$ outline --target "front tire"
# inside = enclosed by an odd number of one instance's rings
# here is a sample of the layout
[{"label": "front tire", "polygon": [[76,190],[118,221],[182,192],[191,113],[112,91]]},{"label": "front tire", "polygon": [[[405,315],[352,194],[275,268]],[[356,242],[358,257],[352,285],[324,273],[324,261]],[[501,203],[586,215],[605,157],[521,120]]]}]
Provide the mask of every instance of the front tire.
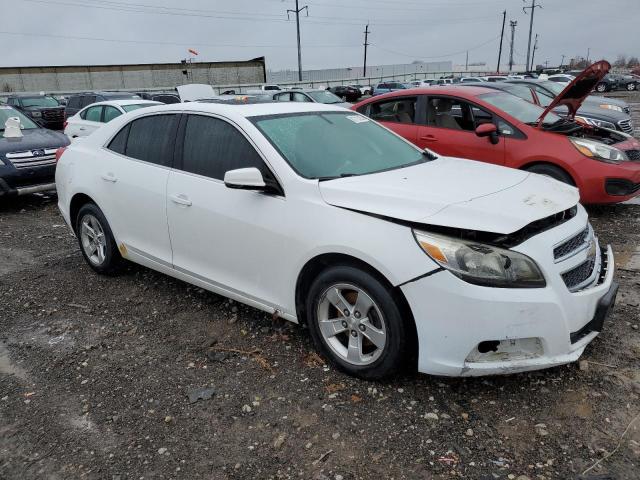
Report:
[{"label": "front tire", "polygon": [[628,83],[626,87],[627,90],[630,91],[634,91],[636,88],[637,87],[635,83]]},{"label": "front tire", "polygon": [[306,302],[307,322],[316,348],[338,368],[348,374],[365,379],[380,379],[398,372],[411,360],[415,344],[409,316],[404,313],[399,305],[391,288],[375,276],[361,269],[350,266],[336,266],[321,272],[311,285]]},{"label": "front tire", "polygon": [[112,274],[117,272],[122,265],[122,258],[118,249],[113,235],[109,225],[102,211],[94,203],[89,203],[82,206],[79,211],[76,220],[76,233],[82,254],[86,261],[93,270],[100,274]]},{"label": "front tire", "polygon": [[562,182],[570,185],[575,186],[575,183],[570,175],[566,172],[560,168],[553,165],[547,164],[539,164],[526,168],[527,171],[547,176]]},{"label": "front tire", "polygon": [[603,83],[601,83],[596,86],[596,91],[600,93],[603,93],[607,91],[607,85]]}]

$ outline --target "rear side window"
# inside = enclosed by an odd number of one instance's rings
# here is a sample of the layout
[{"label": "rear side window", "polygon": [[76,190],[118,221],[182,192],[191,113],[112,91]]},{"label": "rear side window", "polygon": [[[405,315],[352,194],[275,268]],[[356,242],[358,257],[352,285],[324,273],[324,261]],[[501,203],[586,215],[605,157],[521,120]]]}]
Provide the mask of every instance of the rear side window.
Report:
[{"label": "rear side window", "polygon": [[77,96],[75,96],[70,98],[67,104],[67,108],[70,108],[77,109],[81,108],[81,97]]},{"label": "rear side window", "polygon": [[81,107],[84,107],[91,104],[96,102],[96,96],[94,95],[86,95],[81,97],[82,98],[82,102]]},{"label": "rear side window", "polygon": [[106,123],[121,115],[122,113],[116,108],[112,106],[105,106],[104,109],[103,121]]},{"label": "rear side window", "polygon": [[172,164],[173,152],[173,147],[175,139],[177,123],[177,115],[172,114],[170,115],[157,115],[140,118],[130,123],[127,141],[124,155],[137,159],[164,166],[169,166]]},{"label": "rear side window", "polygon": [[270,174],[256,150],[242,134],[232,125],[222,120],[216,118],[198,115],[189,115],[185,130],[182,163],[182,170],[215,179],[223,180],[226,172],[230,170],[253,167],[258,168],[265,177]]},{"label": "rear side window", "polygon": [[112,140],[107,148],[124,156],[126,148],[126,144],[130,126],[128,123],[124,128],[121,129],[118,133]]},{"label": "rear side window", "polygon": [[93,106],[85,110],[81,116],[84,119],[88,121],[99,122],[101,121],[102,110],[103,106]]},{"label": "rear side window", "polygon": [[380,121],[412,124],[410,123],[415,123],[415,118],[417,97],[395,99],[390,101],[373,103],[370,109],[370,117],[376,121]]}]

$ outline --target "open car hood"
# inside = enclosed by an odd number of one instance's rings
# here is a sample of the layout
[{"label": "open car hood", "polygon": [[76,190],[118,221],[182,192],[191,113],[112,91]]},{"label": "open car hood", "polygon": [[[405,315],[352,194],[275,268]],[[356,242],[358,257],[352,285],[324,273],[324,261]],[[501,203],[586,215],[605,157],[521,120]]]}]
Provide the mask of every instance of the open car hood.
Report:
[{"label": "open car hood", "polygon": [[559,213],[578,204],[579,196],[577,189],[544,176],[469,160],[439,157],[437,160],[397,170],[319,182],[319,188],[323,199],[331,205],[356,211],[419,224],[434,225],[502,234],[510,234],[537,220]]},{"label": "open car hood", "polygon": [[568,110],[567,118],[573,120],[578,110],[584,101],[590,94],[598,83],[603,79],[610,70],[611,66],[607,61],[601,60],[590,65],[571,82],[567,86],[546,108],[537,121],[537,127],[540,129],[544,119],[548,113],[560,106],[566,106]]}]

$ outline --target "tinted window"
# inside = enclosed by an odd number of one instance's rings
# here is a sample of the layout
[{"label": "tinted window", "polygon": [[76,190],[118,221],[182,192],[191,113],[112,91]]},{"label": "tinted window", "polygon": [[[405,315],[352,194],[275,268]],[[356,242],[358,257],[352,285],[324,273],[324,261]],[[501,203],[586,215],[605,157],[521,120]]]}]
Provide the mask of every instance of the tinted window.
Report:
[{"label": "tinted window", "polygon": [[81,97],[82,98],[82,102],[81,107],[84,107],[91,104],[96,102],[96,96],[94,95],[86,95]]},{"label": "tinted window", "polygon": [[158,95],[153,97],[153,100],[161,102],[167,104],[180,103],[180,99],[178,97],[171,95]]},{"label": "tinted window", "polygon": [[112,140],[108,146],[109,149],[117,153],[124,155],[126,149],[126,145],[130,124],[128,124],[118,132],[118,133]]},{"label": "tinted window", "polygon": [[26,97],[22,98],[22,103],[23,107],[55,107],[60,106],[58,102],[55,98],[47,96],[40,97]]},{"label": "tinted window", "polygon": [[197,115],[189,115],[186,126],[183,151],[182,170],[216,179],[223,180],[226,171],[242,168],[257,167],[266,176],[270,175],[259,154],[243,135],[233,126],[226,122],[215,118]]},{"label": "tinted window", "polygon": [[370,113],[370,117],[375,120],[380,121],[403,123],[415,123],[415,116],[417,97],[411,97],[409,98],[401,98],[383,102],[378,102],[371,105]]},{"label": "tinted window", "polygon": [[102,106],[93,106],[85,110],[81,116],[83,118],[88,121],[101,122]]},{"label": "tinted window", "polygon": [[10,105],[18,105],[18,100],[15,98],[9,98],[7,103]]},{"label": "tinted window", "polygon": [[116,108],[112,106],[105,106],[104,109],[103,121],[106,123],[121,115],[122,113]]},{"label": "tinted window", "polygon": [[138,119],[131,122],[126,146],[125,155],[134,158],[156,164],[166,166],[170,166],[172,162],[173,152],[173,147],[175,138],[177,119],[177,115],[155,115]]},{"label": "tinted window", "polygon": [[67,107],[70,108],[77,109],[81,108],[81,97],[75,96],[70,98],[67,104]]}]

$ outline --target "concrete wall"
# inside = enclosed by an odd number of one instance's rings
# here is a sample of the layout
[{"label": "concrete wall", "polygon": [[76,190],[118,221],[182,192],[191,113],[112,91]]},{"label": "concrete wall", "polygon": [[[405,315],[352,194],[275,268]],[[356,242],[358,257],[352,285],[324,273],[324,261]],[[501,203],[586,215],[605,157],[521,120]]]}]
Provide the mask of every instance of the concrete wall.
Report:
[{"label": "concrete wall", "polygon": [[248,61],[228,62],[195,62],[187,66],[188,76],[181,73],[185,67],[181,63],[171,64],[107,65],[93,66],[12,67],[0,68],[0,92],[76,91],[91,90],[145,89],[172,88],[187,83],[202,83],[217,85],[263,83],[265,79],[265,66],[264,57]]}]

